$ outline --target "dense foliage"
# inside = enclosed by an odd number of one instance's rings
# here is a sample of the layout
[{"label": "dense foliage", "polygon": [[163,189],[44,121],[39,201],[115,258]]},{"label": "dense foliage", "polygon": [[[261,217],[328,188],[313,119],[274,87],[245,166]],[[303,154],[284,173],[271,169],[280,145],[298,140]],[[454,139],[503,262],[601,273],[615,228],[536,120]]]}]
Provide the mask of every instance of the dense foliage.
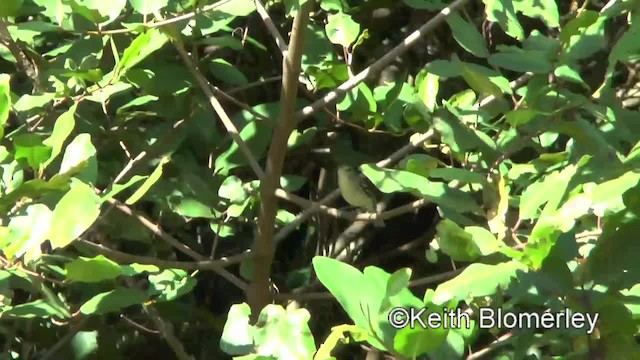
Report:
[{"label": "dense foliage", "polygon": [[[3,359],[365,359],[639,359],[640,235],[640,1],[467,0],[2,0],[0,7],[0,303]],[[597,317],[592,326],[482,326],[479,316],[487,308],[520,315],[570,311]],[[380,194],[380,213],[372,214],[348,207],[336,189],[336,167],[342,164],[356,166]],[[423,309],[421,320],[455,309],[472,319],[466,326],[394,327],[390,314],[399,309]],[[386,223],[381,229],[370,224],[379,217]]]}]

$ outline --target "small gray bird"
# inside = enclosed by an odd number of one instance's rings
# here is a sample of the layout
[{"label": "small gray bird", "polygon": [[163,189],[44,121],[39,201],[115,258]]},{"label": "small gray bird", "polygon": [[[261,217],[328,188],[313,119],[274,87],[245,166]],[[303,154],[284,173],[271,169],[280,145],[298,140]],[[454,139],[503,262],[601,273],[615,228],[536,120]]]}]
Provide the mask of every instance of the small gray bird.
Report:
[{"label": "small gray bird", "polygon": [[[338,184],[342,197],[351,205],[365,210],[370,213],[377,213],[375,191],[366,179],[362,178],[357,170],[351,167],[344,165],[338,166]],[[380,219],[372,221],[375,227],[382,227],[386,224]]]}]

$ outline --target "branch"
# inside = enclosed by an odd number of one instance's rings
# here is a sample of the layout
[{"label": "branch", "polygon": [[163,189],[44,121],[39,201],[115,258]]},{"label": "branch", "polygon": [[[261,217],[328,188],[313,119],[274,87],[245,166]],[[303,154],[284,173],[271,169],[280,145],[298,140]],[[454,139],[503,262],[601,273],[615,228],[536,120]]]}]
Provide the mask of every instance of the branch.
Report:
[{"label": "branch", "polygon": [[111,249],[84,239],[80,239],[73,244],[79,247],[83,247],[99,254],[101,254],[119,263],[126,264],[136,263],[144,265],[153,265],[163,269],[181,269],[190,271],[199,270],[211,270],[217,272],[218,274],[231,282],[239,288],[244,290],[248,287],[245,282],[239,279],[223,267],[239,263],[246,259],[246,255],[242,254],[215,260],[203,260],[190,262],[165,260],[144,256],[134,255]]},{"label": "branch", "polygon": [[[154,23],[146,23],[142,25],[147,29],[155,28],[176,23],[177,22],[190,19],[201,13],[213,10],[226,4],[234,0],[221,0],[216,3],[204,6],[196,11],[191,12],[171,18],[162,20]],[[97,35],[124,34],[133,32],[133,30],[125,28],[110,30],[103,31],[88,31],[85,33],[92,35]]]},{"label": "branch", "polygon": [[273,21],[270,17],[268,13],[261,0],[255,0],[256,9],[268,30],[274,38],[283,58],[285,57],[288,50],[288,46],[286,42],[279,32]]},{"label": "branch", "polygon": [[[277,295],[277,300],[293,300],[297,301],[320,300],[325,300],[334,298],[333,294],[329,292],[310,292],[308,293],[284,293]],[[464,268],[460,269],[454,270],[439,274],[429,276],[414,280],[409,283],[408,287],[418,287],[439,282],[453,278],[464,270]]]},{"label": "branch", "polygon": [[411,212],[428,204],[428,201],[424,199],[420,199],[408,204],[389,210],[378,213],[371,213],[365,212],[357,213],[349,211],[345,211],[317,203],[306,199],[297,195],[289,193],[281,189],[277,189],[275,193],[277,197],[291,202],[306,209],[316,206],[321,211],[326,214],[334,217],[357,221],[371,222],[379,219],[384,220],[399,216],[408,212]]},{"label": "branch", "polygon": [[309,116],[322,108],[335,102],[349,91],[365,80],[371,75],[375,74],[381,71],[411,47],[416,44],[419,39],[432,31],[444,21],[448,15],[462,7],[468,0],[457,0],[443,9],[435,16],[421,27],[406,37],[404,41],[374,63],[341,85],[335,90],[327,94],[322,98],[312,104],[305,107],[296,113],[296,116],[301,119]]},{"label": "branch", "polygon": [[257,321],[260,311],[271,302],[270,277],[274,253],[273,234],[278,203],[275,193],[280,186],[279,182],[286,153],[288,140],[296,125],[295,110],[298,87],[298,77],[300,73],[304,34],[313,0],[308,0],[300,9],[294,19],[291,33],[290,48],[283,60],[283,77],[281,93],[279,119],[273,134],[268,154],[266,171],[260,182],[260,215],[258,221],[258,236],[254,245],[254,264],[253,279],[247,295],[251,311],[252,322]]},{"label": "branch", "polygon": [[155,308],[151,306],[147,305],[143,305],[143,308],[146,313],[172,349],[179,360],[193,360],[194,358],[186,352],[184,346],[176,336],[175,336],[172,325],[162,319]]},{"label": "branch", "polygon": [[197,67],[184,49],[184,46],[180,38],[172,36],[174,45],[189,71],[195,79],[203,92],[208,99],[211,106],[222,122],[228,132],[248,161],[252,169],[259,179],[263,177],[264,171],[258,163],[249,147],[240,136],[239,132],[222,106],[213,93],[212,87],[199,71]]},{"label": "branch", "polygon": [[198,253],[172,236],[141,214],[126,205],[121,203],[114,199],[109,199],[108,202],[113,206],[122,212],[134,218],[153,233],[171,245],[178,250],[191,257],[198,260],[203,259],[203,256]]}]

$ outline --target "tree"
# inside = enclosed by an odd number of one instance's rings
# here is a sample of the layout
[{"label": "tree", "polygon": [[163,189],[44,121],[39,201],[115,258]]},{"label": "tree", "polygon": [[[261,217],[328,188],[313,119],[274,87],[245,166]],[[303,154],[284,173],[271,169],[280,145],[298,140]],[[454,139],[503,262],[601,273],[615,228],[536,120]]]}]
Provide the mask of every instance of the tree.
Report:
[{"label": "tree", "polygon": [[[0,11],[0,189],[1,297],[5,359],[52,358],[303,359],[382,358],[383,354],[398,359],[638,358],[637,340],[638,247],[638,123],[639,1],[610,1],[606,4],[526,0],[440,1],[249,0],[93,1],[5,0]],[[341,163],[356,166],[381,195],[377,214],[344,207],[334,174]],[[384,229],[368,226],[378,218],[386,220]]]}]

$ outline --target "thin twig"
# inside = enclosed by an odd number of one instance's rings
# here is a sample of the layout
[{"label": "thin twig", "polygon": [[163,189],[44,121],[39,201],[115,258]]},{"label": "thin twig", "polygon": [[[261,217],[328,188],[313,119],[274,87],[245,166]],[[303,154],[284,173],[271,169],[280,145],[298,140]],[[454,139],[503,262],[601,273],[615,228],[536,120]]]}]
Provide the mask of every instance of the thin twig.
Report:
[{"label": "thin twig", "polygon": [[120,211],[134,218],[154,234],[173,246],[173,247],[194,259],[199,260],[204,257],[163,230],[143,215],[134,210],[130,207],[114,199],[108,199],[107,201]]},{"label": "thin twig", "polygon": [[184,346],[176,336],[175,336],[173,327],[170,323],[163,320],[160,316],[156,309],[152,306],[148,305],[143,305],[143,308],[147,314],[158,330],[163,336],[176,355],[179,360],[194,360],[194,358],[186,352]]},{"label": "thin twig", "polygon": [[334,103],[349,91],[365,80],[370,76],[376,74],[384,69],[398,57],[408,50],[412,46],[416,44],[419,39],[432,31],[444,21],[448,15],[462,7],[462,6],[470,0],[457,0],[443,9],[426,23],[418,29],[406,37],[403,42],[398,45],[371,65],[341,85],[335,90],[330,92],[323,97],[312,104],[305,107],[295,114],[301,119],[308,117],[323,107]]},{"label": "thin twig", "polygon": [[160,334],[160,331],[156,330],[150,329],[134,321],[126,316],[122,314],[121,313],[121,318],[126,322],[131,325],[145,332],[153,334]]},{"label": "thin twig", "polygon": [[[221,0],[216,3],[204,6],[200,8],[195,11],[167,19],[152,23],[144,23],[143,26],[147,29],[155,28],[176,23],[184,20],[188,20],[194,17],[198,14],[209,11],[214,10],[234,0]],[[101,36],[106,35],[121,34],[125,34],[130,33],[135,31],[130,29],[124,28],[119,29],[108,30],[92,31],[85,32],[90,35],[96,35]]]},{"label": "thin twig", "polygon": [[247,90],[256,87],[268,84],[269,83],[279,81],[283,78],[280,75],[258,80],[256,81],[242,86],[236,87],[232,89],[226,90],[226,93],[230,95],[239,92]]},{"label": "thin twig", "polygon": [[502,345],[509,339],[514,335],[510,332],[501,336],[490,344],[490,345],[485,348],[474,353],[469,355],[466,359],[469,360],[476,360],[481,358],[486,355],[492,351],[496,348]]}]

